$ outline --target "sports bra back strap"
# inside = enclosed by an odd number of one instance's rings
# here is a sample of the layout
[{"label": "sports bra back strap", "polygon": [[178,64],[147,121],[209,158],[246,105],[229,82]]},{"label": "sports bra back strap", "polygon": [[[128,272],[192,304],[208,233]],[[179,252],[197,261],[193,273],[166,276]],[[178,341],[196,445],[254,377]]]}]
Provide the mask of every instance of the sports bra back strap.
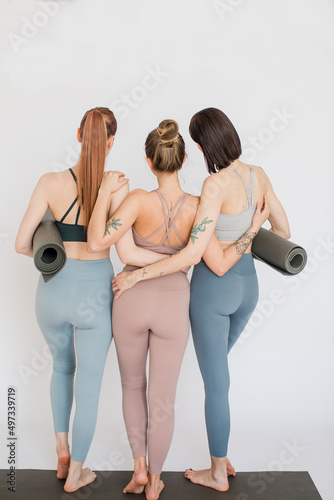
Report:
[{"label": "sports bra back strap", "polygon": [[175,224],[178,217],[185,203],[185,202],[189,195],[186,193],[184,193],[184,194],[179,200],[173,208],[173,212],[179,203],[179,207],[175,216],[172,221],[170,226],[169,227],[169,232],[172,228],[176,234],[182,243],[182,244],[186,244],[184,240],[179,233]]},{"label": "sports bra back strap", "polygon": [[250,195],[250,206],[251,208],[254,204],[254,174],[253,169],[251,165],[249,165],[250,169],[250,189],[249,187]]},{"label": "sports bra back strap", "polygon": [[76,184],[77,182],[77,178],[75,174],[72,169],[73,168],[69,168],[69,170],[75,182]]},{"label": "sports bra back strap", "polygon": [[70,212],[76,203],[78,199],[78,195],[70,206],[69,208],[61,219],[60,222],[63,222],[64,220]]},{"label": "sports bra back strap", "polygon": [[[245,187],[247,196],[247,208],[251,207],[251,195],[250,191],[251,187],[248,187],[242,175],[234,169],[231,167],[226,167],[234,171],[241,179]],[[252,175],[252,168],[251,170],[251,177]]]},{"label": "sports bra back strap", "polygon": [[168,241],[168,244],[171,245],[170,239],[169,228],[169,214],[170,210],[167,201],[162,193],[158,188],[156,191],[158,194],[162,205],[165,221],[166,234],[164,236],[160,243],[161,244],[163,244],[167,237]]},{"label": "sports bra back strap", "polygon": [[80,209],[81,209],[80,205],[79,205],[76,218],[75,223],[75,225],[78,225],[78,221],[80,213]]}]

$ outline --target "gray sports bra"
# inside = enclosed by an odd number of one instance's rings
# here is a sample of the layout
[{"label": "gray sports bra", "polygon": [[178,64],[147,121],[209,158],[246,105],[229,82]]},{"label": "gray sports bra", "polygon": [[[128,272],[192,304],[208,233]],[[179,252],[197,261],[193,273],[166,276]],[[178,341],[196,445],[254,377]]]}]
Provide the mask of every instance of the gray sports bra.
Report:
[{"label": "gray sports bra", "polygon": [[240,173],[230,167],[227,167],[235,172],[243,180],[247,195],[247,204],[244,210],[238,214],[228,214],[220,213],[215,230],[218,240],[223,241],[236,241],[242,236],[251,224],[256,208],[256,204],[254,202],[254,176],[252,167],[249,165],[251,175],[249,189],[244,179]]}]

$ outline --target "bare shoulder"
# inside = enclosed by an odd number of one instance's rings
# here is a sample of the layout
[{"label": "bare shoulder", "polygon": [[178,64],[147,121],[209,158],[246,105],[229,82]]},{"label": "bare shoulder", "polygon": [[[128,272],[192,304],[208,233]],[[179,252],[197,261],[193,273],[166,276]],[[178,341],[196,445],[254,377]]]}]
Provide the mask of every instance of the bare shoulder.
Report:
[{"label": "bare shoulder", "polygon": [[39,180],[37,184],[38,189],[44,190],[47,191],[51,191],[56,188],[63,184],[65,177],[64,172],[50,172],[42,175]]},{"label": "bare shoulder", "polygon": [[132,204],[136,204],[141,206],[145,206],[149,200],[150,193],[142,189],[137,188],[130,191],[126,197],[126,200]]},{"label": "bare shoulder", "polygon": [[211,202],[220,204],[223,203],[225,195],[229,190],[229,185],[231,181],[231,174],[226,168],[220,171],[211,175],[205,179],[203,185],[200,199],[201,203],[211,203]]},{"label": "bare shoulder", "polygon": [[200,197],[198,196],[192,195],[187,193],[188,195],[186,202],[189,207],[190,208],[194,208],[192,209],[197,210],[200,201]]},{"label": "bare shoulder", "polygon": [[134,189],[129,192],[128,197],[129,198],[136,200],[142,200],[146,198],[150,193],[142,189],[138,188],[136,189]]},{"label": "bare shoulder", "polygon": [[270,181],[267,175],[262,167],[258,166],[253,166],[252,164],[252,167],[254,174],[256,180],[263,190],[266,191],[271,187]]}]

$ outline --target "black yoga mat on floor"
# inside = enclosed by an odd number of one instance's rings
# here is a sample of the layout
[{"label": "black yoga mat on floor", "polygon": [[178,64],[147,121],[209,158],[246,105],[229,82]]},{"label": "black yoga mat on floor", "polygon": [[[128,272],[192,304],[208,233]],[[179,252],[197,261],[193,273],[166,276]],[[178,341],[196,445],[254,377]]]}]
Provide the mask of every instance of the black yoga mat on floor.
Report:
[{"label": "black yoga mat on floor", "polygon": [[307,261],[307,254],[304,248],[269,231],[263,228],[262,227],[254,239],[252,246],[252,253],[255,259],[265,263],[275,270],[284,275],[295,275],[301,272],[305,268]]},{"label": "black yoga mat on floor", "polygon": [[62,239],[49,209],[48,210],[36,230],[33,237],[33,255],[35,267],[41,272],[44,280],[46,283],[62,270],[65,264],[67,259],[65,250]]},{"label": "black yoga mat on floor", "polygon": [[[240,500],[322,500],[308,472],[268,472],[237,472],[237,476],[229,479],[230,487],[228,492],[222,493],[212,489],[193,484],[185,478],[181,472],[162,472],[162,479],[166,486],[160,496],[161,500]],[[95,482],[71,494],[65,493],[63,489],[64,480],[57,480],[55,471],[45,470],[16,470],[16,493],[7,490],[7,470],[0,470],[0,500],[121,500],[132,499],[145,500],[145,495],[123,494],[122,490],[132,477],[132,472],[123,472],[113,471],[97,472],[97,478]]]}]

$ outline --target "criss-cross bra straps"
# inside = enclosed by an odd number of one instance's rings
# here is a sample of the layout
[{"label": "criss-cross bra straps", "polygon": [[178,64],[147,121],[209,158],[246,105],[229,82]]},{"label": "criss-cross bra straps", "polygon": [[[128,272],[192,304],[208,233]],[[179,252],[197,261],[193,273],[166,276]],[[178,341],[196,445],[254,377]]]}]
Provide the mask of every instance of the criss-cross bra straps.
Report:
[{"label": "criss-cross bra straps", "polygon": [[246,208],[252,208],[254,205],[254,176],[252,167],[249,164],[250,170],[250,184],[249,189],[242,175],[234,169],[232,167],[228,167],[229,169],[234,171],[242,180],[246,190],[247,196],[247,204]]},{"label": "criss-cross bra straps", "polygon": [[174,231],[184,246],[185,242],[179,233],[177,229],[175,224],[178,217],[189,194],[184,193],[178,200],[175,204],[171,210],[168,203],[161,191],[158,188],[156,191],[161,201],[164,214],[165,221],[159,228],[149,235],[143,239],[147,240],[151,238],[158,233],[165,227],[166,233],[159,244],[162,245],[167,237],[168,245],[172,246],[170,234],[172,229]]},{"label": "criss-cross bra straps", "polygon": [[[62,223],[67,216],[71,211],[74,206],[77,202],[78,201],[78,197],[77,195],[75,199],[68,209],[60,221]],[[77,178],[75,174],[71,168],[69,168],[69,170],[76,184],[77,184]],[[79,205],[76,217],[75,224],[76,226],[78,223],[78,221],[80,213],[80,203]]]}]

